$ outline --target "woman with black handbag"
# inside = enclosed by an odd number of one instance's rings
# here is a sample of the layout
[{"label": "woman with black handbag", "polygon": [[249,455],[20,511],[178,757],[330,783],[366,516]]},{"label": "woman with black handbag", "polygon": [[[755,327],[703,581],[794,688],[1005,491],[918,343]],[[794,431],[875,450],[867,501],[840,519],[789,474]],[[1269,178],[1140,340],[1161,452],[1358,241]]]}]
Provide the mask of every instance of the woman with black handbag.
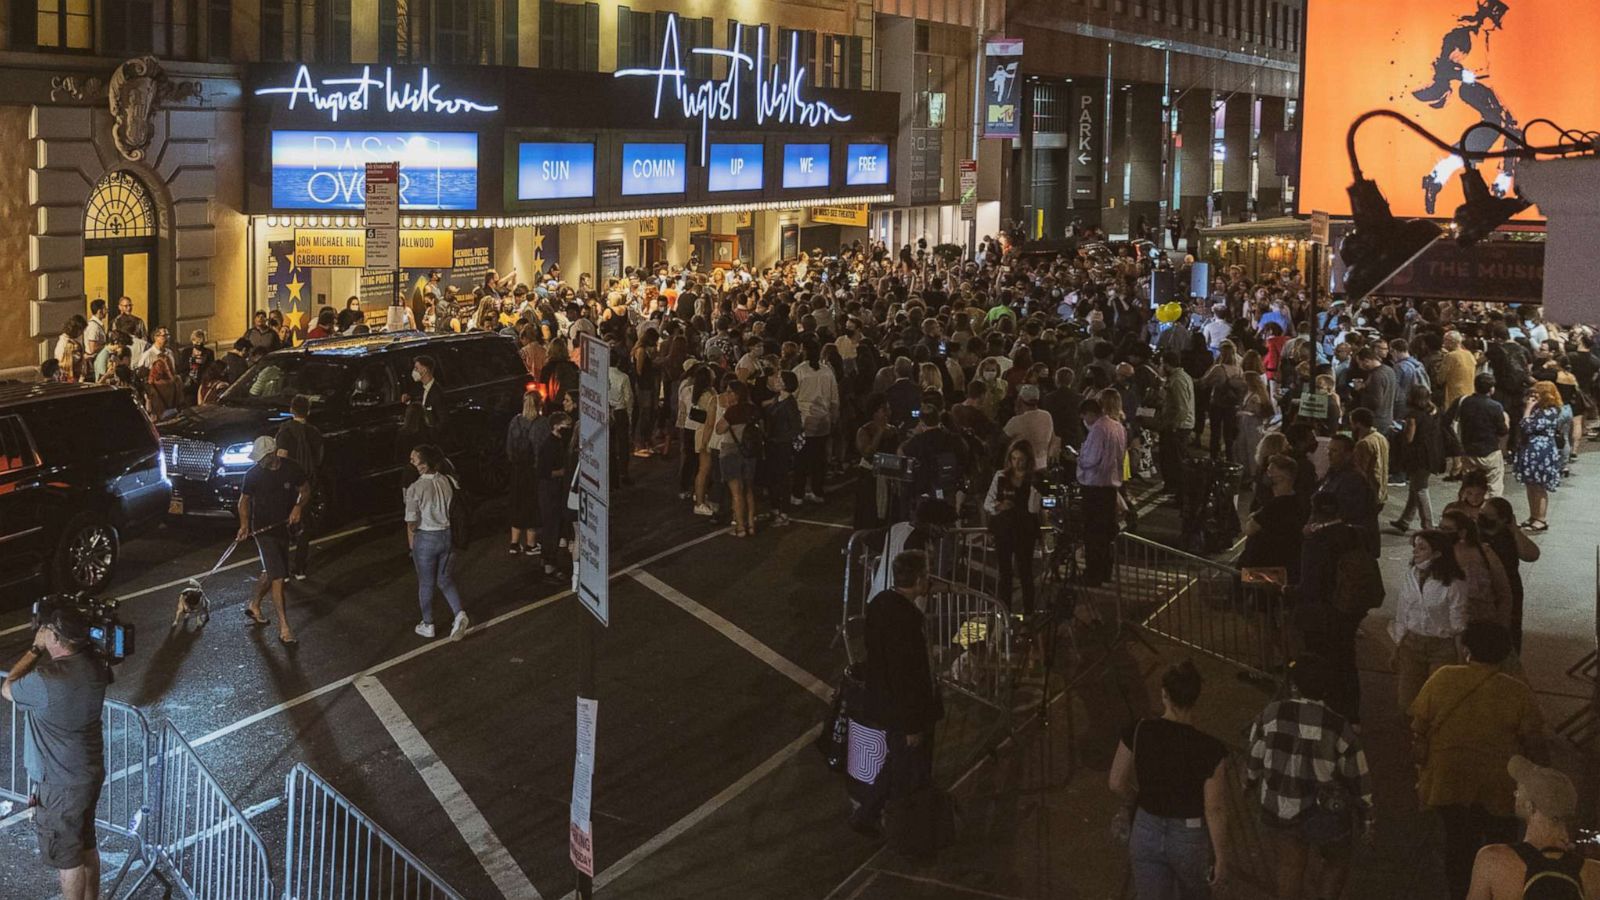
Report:
[{"label": "woman with black handbag", "polygon": [[[1127,835],[1136,900],[1204,900],[1226,875],[1226,747],[1218,740],[1194,727],[1194,709],[1204,682],[1194,662],[1186,660],[1169,668],[1162,678],[1162,716],[1136,721],[1124,731],[1111,767],[1109,784],[1112,791],[1129,800],[1128,809],[1118,815],[1128,819]],[[1115,821],[1113,831],[1121,830]]]}]

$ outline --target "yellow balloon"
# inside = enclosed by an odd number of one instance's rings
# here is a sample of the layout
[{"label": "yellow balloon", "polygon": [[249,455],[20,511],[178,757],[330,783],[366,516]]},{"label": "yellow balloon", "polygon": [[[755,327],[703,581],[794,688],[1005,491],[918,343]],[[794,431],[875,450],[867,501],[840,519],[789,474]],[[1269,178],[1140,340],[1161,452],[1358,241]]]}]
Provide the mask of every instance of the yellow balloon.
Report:
[{"label": "yellow balloon", "polygon": [[1177,321],[1182,317],[1183,309],[1181,304],[1176,302],[1169,302],[1158,307],[1157,312],[1157,320],[1163,323],[1171,323]]}]

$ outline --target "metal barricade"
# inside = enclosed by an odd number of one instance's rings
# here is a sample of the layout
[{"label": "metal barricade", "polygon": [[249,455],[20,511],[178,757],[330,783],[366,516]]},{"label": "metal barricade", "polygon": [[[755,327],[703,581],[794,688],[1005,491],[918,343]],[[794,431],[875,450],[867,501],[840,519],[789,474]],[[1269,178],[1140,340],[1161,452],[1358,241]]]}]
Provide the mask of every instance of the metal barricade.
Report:
[{"label": "metal barricade", "polygon": [[926,620],[930,657],[935,675],[943,686],[1007,716],[1012,712],[1011,698],[1016,677],[1012,615],[989,596],[964,588],[931,590],[928,598]]},{"label": "metal barricade", "polygon": [[[155,760],[153,778],[158,795],[156,852],[177,879],[176,885],[189,900],[277,900],[272,884],[272,869],[264,842],[243,812],[236,805],[180,732],[170,723],[163,724],[160,734],[160,750]],[[141,878],[141,882],[156,870],[150,869]]]},{"label": "metal barricade", "polygon": [[288,811],[288,829],[285,844],[285,900],[464,900],[461,896],[373,821],[304,764],[297,764],[286,777],[285,789]]},{"label": "metal barricade", "polygon": [[1114,543],[1115,587],[1124,612],[1146,630],[1234,664],[1266,678],[1282,668],[1290,653],[1286,604],[1281,589],[1269,584],[1244,584],[1238,569],[1123,532]]}]

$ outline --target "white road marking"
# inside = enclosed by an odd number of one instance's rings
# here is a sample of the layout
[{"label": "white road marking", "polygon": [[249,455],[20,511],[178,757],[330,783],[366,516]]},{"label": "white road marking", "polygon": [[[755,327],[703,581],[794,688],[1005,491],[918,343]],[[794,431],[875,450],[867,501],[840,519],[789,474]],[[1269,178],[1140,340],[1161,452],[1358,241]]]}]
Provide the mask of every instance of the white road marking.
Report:
[{"label": "white road marking", "polygon": [[[372,666],[365,670],[336,680],[221,727],[191,742],[196,748],[207,744],[309,701],[349,685],[362,676],[371,676],[430,652],[458,643],[450,640],[434,640]],[[469,629],[469,634],[488,629],[572,595],[571,589],[564,589],[490,619]],[[712,531],[663,550],[612,574],[613,579],[623,576],[696,545],[726,533],[727,528]]]},{"label": "white road marking", "polygon": [[652,575],[641,570],[630,574],[634,580],[700,620],[766,664],[825,702],[831,702],[832,692],[828,685],[733,623]]},{"label": "white road marking", "polygon": [[[816,740],[821,730],[821,724],[813,727],[738,780],[674,823],[645,842],[598,874],[593,881],[593,886],[597,891],[611,883],[648,857],[741,795],[744,791],[769,775],[788,759]],[[569,892],[562,900],[575,900],[575,892]]]},{"label": "white road marking", "polygon": [[847,530],[854,530],[852,526],[846,524],[799,518],[791,517],[787,520],[794,523]]},{"label": "white road marking", "polygon": [[[245,558],[220,567],[214,572],[207,570],[116,597],[121,603],[126,601],[160,591],[187,584],[191,580],[228,571],[249,565],[259,565],[259,557],[251,554]],[[346,537],[374,528],[378,523],[356,527],[315,539],[310,543],[314,546]],[[26,630],[32,627],[31,621],[0,631],[0,637]]]},{"label": "white road marking", "polygon": [[541,899],[540,894],[500,840],[461,784],[443,763],[392,695],[375,677],[367,676],[355,680],[354,686],[369,705],[444,809],[503,897]]}]

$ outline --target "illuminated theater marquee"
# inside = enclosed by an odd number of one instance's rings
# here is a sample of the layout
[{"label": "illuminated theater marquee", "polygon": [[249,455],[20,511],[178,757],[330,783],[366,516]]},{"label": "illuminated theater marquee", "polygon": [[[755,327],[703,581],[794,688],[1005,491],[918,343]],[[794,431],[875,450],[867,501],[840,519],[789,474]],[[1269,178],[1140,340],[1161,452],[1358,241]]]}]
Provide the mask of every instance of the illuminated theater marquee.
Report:
[{"label": "illuminated theater marquee", "polygon": [[[850,121],[852,117],[819,100],[807,100],[803,95],[807,69],[791,62],[798,57],[798,34],[792,36],[788,59],[772,67],[756,66],[755,59],[737,49],[690,48],[691,53],[728,58],[728,76],[720,81],[707,81],[696,84],[689,81],[682,62],[676,14],[668,14],[658,69],[620,69],[613,77],[653,77],[657,80],[654,114],[658,120],[662,115],[662,100],[670,82],[670,94],[678,101],[683,119],[699,119],[701,130],[701,164],[707,161],[707,134],[711,121],[735,123],[747,116],[740,96],[740,68],[755,74],[754,96],[743,101],[754,105],[753,119],[758,125],[767,122],[813,127]],[[758,31],[756,58],[766,59],[765,31]],[[736,25],[731,43],[734,48],[741,46],[743,25]]]},{"label": "illuminated theater marquee", "polygon": [[[415,83],[401,81],[397,84],[392,67],[384,67],[381,79],[373,77],[371,66],[364,66],[357,77],[313,79],[307,66],[298,67],[292,86],[259,88],[254,92],[258,96],[284,94],[288,96],[287,108],[293,110],[302,98],[309,106],[327,113],[332,121],[337,122],[342,112],[356,113],[380,109],[392,113],[398,112],[453,115],[465,113],[499,111],[499,105],[482,104],[462,97],[441,96],[441,85],[432,81],[428,67],[421,67]],[[373,98],[375,88],[380,96]]]}]

